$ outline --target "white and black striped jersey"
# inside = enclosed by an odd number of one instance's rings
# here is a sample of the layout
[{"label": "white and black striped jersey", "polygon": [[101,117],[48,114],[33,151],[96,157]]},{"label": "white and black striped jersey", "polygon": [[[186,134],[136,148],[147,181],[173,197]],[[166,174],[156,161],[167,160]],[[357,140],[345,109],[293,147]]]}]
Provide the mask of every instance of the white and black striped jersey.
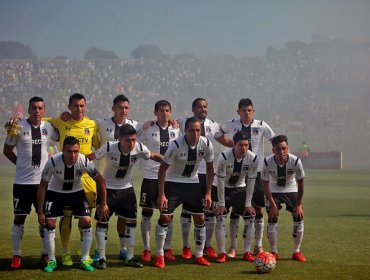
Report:
[{"label": "white and black striped jersey", "polygon": [[220,131],[214,136],[217,138],[225,134],[229,134],[232,138],[235,133],[242,130],[247,133],[250,140],[250,145],[249,149],[258,156],[259,165],[258,166],[258,172],[262,171],[264,153],[263,146],[263,142],[264,138],[270,141],[275,135],[275,134],[269,125],[264,122],[260,120],[254,120],[250,125],[246,126],[242,123],[240,119],[234,119],[224,123],[220,127]]},{"label": "white and black striped jersey", "polygon": [[222,179],[224,182],[224,187],[226,188],[243,187],[247,186],[245,180],[246,176],[251,179],[257,178],[257,173],[258,163],[257,156],[253,152],[249,151],[245,157],[239,160],[236,159],[233,152],[233,148],[229,148],[219,154],[217,161],[215,170],[216,172],[213,183],[214,186],[217,186],[217,177]]},{"label": "white and black striped jersey", "polygon": [[142,158],[146,160],[150,158],[151,153],[147,147],[141,143],[137,141],[134,148],[131,152],[127,153],[121,153],[119,146],[119,142],[107,142],[99,149],[95,153],[96,159],[100,159],[105,158],[106,164],[102,173],[103,176],[106,182],[106,187],[109,189],[124,189],[132,187],[132,167],[138,160]]},{"label": "white and black striped jersey", "polygon": [[[209,139],[213,142],[215,137],[214,137],[216,133],[220,131],[220,127],[218,123],[210,119],[205,119],[201,124],[201,135],[206,137]],[[185,127],[185,123],[187,119],[188,118],[182,118],[177,120],[181,132],[184,134]],[[202,161],[199,166],[198,171],[199,174],[206,174],[206,165],[204,161]]]},{"label": "white and black striped jersey", "polygon": [[163,162],[171,166],[167,169],[166,176],[166,181],[185,183],[199,183],[198,174],[198,168],[201,161],[203,160],[208,163],[213,162],[214,156],[213,146],[211,142],[208,138],[201,136],[196,146],[192,147],[188,145],[185,139],[185,136],[180,136],[175,140],[171,142],[169,147],[164,156]]},{"label": "white and black striped jersey", "polygon": [[[112,118],[106,119],[97,119],[96,122],[97,123],[100,142],[102,145],[109,141],[114,141],[118,142],[119,140],[119,131],[122,124],[118,124],[114,122],[113,117]],[[125,124],[129,124],[132,125],[139,133],[139,131],[141,127],[138,122],[135,121],[131,119],[126,119],[126,120]]]},{"label": "white and black striped jersey", "polygon": [[6,137],[5,144],[16,147],[17,153],[15,184],[38,184],[40,183],[42,171],[48,159],[48,148],[50,144],[50,140],[57,141],[59,140],[59,133],[51,124],[45,121],[41,121],[41,124],[37,127],[32,126],[27,119],[22,119],[19,124],[21,127],[20,133],[12,138]]},{"label": "white and black striped jersey", "polygon": [[270,189],[272,193],[281,193],[298,192],[297,180],[301,180],[305,177],[305,173],[300,159],[296,156],[289,153],[287,162],[283,165],[279,165],[275,162],[274,155],[270,155],[264,159],[263,169],[261,177],[263,181],[269,181]]},{"label": "white and black striped jersey", "polygon": [[75,164],[71,166],[65,165],[63,158],[63,153],[61,152],[51,157],[50,157],[46,164],[42,174],[42,179],[47,182],[49,182],[48,189],[56,192],[65,193],[71,193],[83,190],[81,178],[83,174],[88,173],[92,177],[96,177],[98,173],[93,163],[87,159],[87,157],[80,153],[77,160]]},{"label": "white and black striped jersey", "polygon": [[[140,137],[138,139],[139,141],[144,142],[150,151],[157,152],[164,155],[172,141],[178,138],[180,132],[180,128],[173,128],[172,125],[168,126],[167,128],[163,128],[159,126],[157,122],[152,122],[150,126],[146,129],[141,131]],[[160,163],[150,159],[145,162],[145,167],[144,178],[149,179],[158,179],[158,171]]]}]

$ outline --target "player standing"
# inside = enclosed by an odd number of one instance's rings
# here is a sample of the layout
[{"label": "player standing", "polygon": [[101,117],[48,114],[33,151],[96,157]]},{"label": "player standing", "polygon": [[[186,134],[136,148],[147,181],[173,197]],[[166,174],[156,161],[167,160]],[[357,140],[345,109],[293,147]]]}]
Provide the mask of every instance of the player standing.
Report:
[{"label": "player standing", "polygon": [[[208,102],[203,98],[195,98],[192,103],[192,109],[193,115],[201,121],[201,135],[206,137],[213,142],[214,136],[220,129],[218,123],[207,118],[208,110]],[[206,241],[205,242],[204,254],[212,258],[217,258],[217,254],[211,244],[213,234],[216,224],[216,218],[213,211],[205,210]],[[182,257],[189,260],[192,256],[189,240],[191,225],[191,214],[183,210],[180,218],[183,241],[183,250]],[[206,178],[206,164],[203,160],[199,165],[198,172],[199,181],[203,196],[205,195],[207,187]],[[186,118],[177,119],[181,131],[184,135],[184,130]],[[222,144],[226,144],[223,134],[218,140]]]},{"label": "player standing", "polygon": [[[70,119],[66,122],[59,117],[47,119],[51,124],[59,130],[60,136],[59,147],[62,149],[61,145],[67,136],[72,136],[78,139],[80,146],[80,153],[84,155],[91,154],[93,146],[96,150],[100,145],[97,133],[97,126],[95,122],[85,116],[86,106],[86,99],[81,93],[76,93],[71,95],[69,99],[68,107],[70,111]],[[69,209],[65,209],[65,215],[60,220],[59,230],[60,230],[63,252],[62,263],[66,266],[72,266],[73,262],[71,256],[69,246],[69,241],[71,233],[72,217],[72,211]],[[94,208],[96,204],[96,182],[85,172],[82,177],[83,186],[90,209]]]},{"label": "player standing", "polygon": [[217,160],[216,171],[212,189],[212,200],[217,202],[217,206],[216,213],[217,217],[216,236],[219,252],[216,262],[221,263],[226,262],[227,257],[225,248],[226,232],[226,221],[227,215],[231,206],[233,207],[235,214],[243,217],[245,223],[244,230],[244,251],[243,260],[249,260],[251,248],[253,240],[253,233],[251,234],[248,232],[255,230],[251,223],[251,217],[255,216],[255,210],[252,206],[252,199],[257,171],[258,164],[257,157],[253,152],[249,151],[249,139],[247,134],[242,131],[238,131],[233,137],[234,147],[221,152]]},{"label": "player standing", "polygon": [[285,135],[278,135],[272,139],[273,154],[265,158],[264,161],[262,176],[264,192],[266,197],[266,209],[268,213],[268,224],[267,231],[271,252],[278,261],[277,236],[278,238],[277,226],[279,211],[284,203],[286,206],[287,211],[291,212],[293,220],[293,236],[294,244],[293,248],[292,259],[305,263],[306,259],[300,251],[300,247],[303,239],[304,229],[304,221],[303,223],[304,214],[302,201],[304,192],[304,181],[305,173],[300,159],[294,155],[289,153],[288,140]]},{"label": "player standing", "polygon": [[[206,138],[201,135],[201,121],[193,116],[185,121],[185,134],[174,141],[171,142],[158,171],[158,198],[157,202],[161,215],[156,227],[156,253],[155,266],[159,268],[165,267],[164,256],[164,243],[167,232],[168,226],[172,219],[174,210],[182,203],[185,210],[192,214],[195,226],[194,231],[196,246],[196,256],[195,263],[201,265],[211,265],[203,256],[203,251],[205,243],[205,231],[203,207],[209,208],[211,203],[211,196],[210,192],[214,173],[213,164],[214,153],[212,143]],[[203,159],[206,163],[207,188],[206,193],[203,198],[197,173],[199,165]]]},{"label": "player standing", "polygon": [[[258,170],[252,202],[256,212],[255,220],[251,217],[255,222],[249,221],[255,226],[255,231],[248,231],[247,234],[255,234],[255,238],[256,242],[254,250],[256,254],[262,250],[262,243],[264,226],[264,222],[262,208],[265,207],[265,200],[261,178],[261,174],[263,163],[264,152],[263,147],[263,143],[264,139],[271,140],[275,135],[270,126],[263,121],[254,119],[255,110],[252,101],[248,98],[242,98],[239,102],[237,111],[240,117],[239,119],[234,119],[222,124],[220,132],[215,135],[216,140],[222,139],[222,144],[226,141],[220,137],[226,134],[234,135],[237,131],[245,131],[250,139],[250,143],[249,148],[253,153],[257,155],[258,165]],[[239,217],[238,215],[234,215],[232,210],[230,218],[230,233],[231,245],[227,255],[230,257],[235,257],[237,252],[237,237],[238,233]],[[232,147],[233,142],[230,138],[229,147]],[[253,261],[254,259],[251,253],[249,261]]]},{"label": "player standing", "polygon": [[[135,193],[132,182],[132,169],[134,164],[141,158],[147,160],[151,159],[160,162],[163,157],[159,154],[154,152],[150,152],[148,148],[140,142],[136,142],[137,138],[137,132],[130,124],[125,124],[120,127],[119,142],[108,142],[93,154],[93,158],[99,159],[106,158],[106,165],[103,172],[103,176],[107,183],[107,199],[109,211],[109,217],[106,219],[102,219],[99,214],[100,208],[98,204],[95,219],[97,220],[96,239],[100,258],[96,266],[102,269],[106,268],[106,258],[105,251],[107,238],[109,218],[114,212],[118,216],[117,227],[120,239],[125,238],[125,243],[127,246],[127,258],[125,262],[126,265],[140,268],[144,266],[134,258],[134,250],[136,242],[137,206]],[[118,225],[124,225],[124,227],[118,227]]]},{"label": "player standing", "polygon": [[[24,225],[27,215],[30,214],[32,203],[38,213],[37,196],[37,189],[41,179],[41,174],[48,157],[48,148],[50,144],[50,140],[59,141],[59,134],[51,124],[42,120],[45,114],[45,105],[43,99],[39,97],[32,97],[29,101],[29,106],[28,110],[29,116],[27,119],[23,119],[17,124],[21,126],[18,134],[13,136],[9,135],[6,138],[3,150],[4,155],[13,163],[16,165],[16,170],[15,181],[13,187],[13,195],[14,219],[12,228],[13,256],[11,268],[16,269],[21,268],[21,242],[24,232]],[[43,241],[41,261],[47,262],[47,252]],[[39,225],[39,232],[42,240],[44,236],[44,229],[43,225]]]},{"label": "player standing", "polygon": [[[180,132],[178,128],[173,126],[170,122],[172,108],[170,103],[166,100],[161,100],[156,102],[154,109],[154,113],[157,119],[156,122],[152,121],[143,127],[139,140],[144,142],[146,144],[150,151],[155,151],[163,155],[164,155],[168,148],[170,143],[178,137]],[[141,228],[144,250],[141,257],[142,261],[147,262],[151,261],[150,248],[150,240],[151,220],[154,210],[158,208],[157,204],[158,192],[158,171],[160,164],[157,162],[149,159],[145,164],[144,176],[141,187],[140,201],[140,205],[142,208],[142,217]],[[170,245],[171,245],[173,222],[169,224],[164,247],[164,255],[167,260],[175,260]]]},{"label": "player standing", "polygon": [[75,217],[79,219],[80,230],[81,234],[81,269],[92,272],[93,268],[89,263],[88,257],[92,240],[91,217],[89,206],[82,184],[82,177],[84,173],[88,173],[99,184],[100,208],[100,214],[104,217],[108,217],[108,208],[106,202],[106,191],[104,179],[95,168],[94,164],[87,159],[87,157],[79,153],[80,147],[79,140],[68,135],[63,142],[63,151],[50,158],[46,164],[42,174],[42,178],[40,184],[37,195],[39,211],[38,216],[39,223],[45,225],[45,241],[47,245],[49,260],[48,264],[44,269],[45,272],[52,272],[57,266],[55,255],[55,229],[57,217],[63,216],[65,207],[68,206],[72,211]]}]

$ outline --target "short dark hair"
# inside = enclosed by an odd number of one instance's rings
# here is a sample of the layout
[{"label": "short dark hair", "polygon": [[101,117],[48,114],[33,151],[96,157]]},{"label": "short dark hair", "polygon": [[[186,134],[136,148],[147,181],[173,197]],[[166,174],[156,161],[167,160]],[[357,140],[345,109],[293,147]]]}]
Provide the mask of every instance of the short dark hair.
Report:
[{"label": "short dark hair", "polygon": [[284,135],[278,135],[274,137],[271,141],[271,143],[273,147],[278,144],[284,142],[286,142],[288,145],[288,138]]},{"label": "short dark hair", "polygon": [[79,93],[75,93],[71,95],[69,99],[69,105],[71,105],[74,99],[75,100],[79,100],[84,99],[86,102],[86,98],[84,97],[85,96]]},{"label": "short dark hair", "polygon": [[120,127],[119,135],[120,137],[128,135],[138,134],[137,133],[136,129],[131,125],[129,124],[125,124]]},{"label": "short dark hair", "polygon": [[194,109],[196,107],[197,103],[204,101],[205,102],[208,104],[207,100],[201,97],[197,97],[199,98],[194,99],[192,103],[192,109]]},{"label": "short dark hair", "polygon": [[29,101],[29,110],[31,107],[32,103],[37,102],[43,102],[44,104],[44,100],[40,97],[35,96],[35,97],[30,98]]},{"label": "short dark hair", "polygon": [[240,141],[243,140],[248,140],[249,143],[249,138],[247,133],[244,131],[238,131],[238,132],[234,134],[233,139],[234,144],[235,144]]},{"label": "short dark hair", "polygon": [[171,111],[172,109],[170,102],[166,100],[160,100],[155,103],[155,107],[154,110],[157,111],[158,111],[161,106],[169,106]]},{"label": "short dark hair", "polygon": [[65,145],[70,145],[72,146],[76,144],[80,145],[80,144],[77,138],[76,138],[72,136],[66,136],[66,137],[63,142],[63,147],[64,149]]},{"label": "short dark hair", "polygon": [[115,105],[120,102],[128,102],[129,104],[129,100],[125,95],[121,94],[119,95],[117,95],[113,100],[113,105]]},{"label": "short dark hair", "polygon": [[194,123],[198,122],[201,123],[201,120],[199,118],[193,117],[189,117],[191,118],[186,119],[185,124],[185,130],[187,129],[190,123]]},{"label": "short dark hair", "polygon": [[238,109],[242,109],[240,108],[245,107],[251,106],[254,107],[253,104],[253,103],[250,98],[244,98],[240,99],[240,100],[238,104]]}]

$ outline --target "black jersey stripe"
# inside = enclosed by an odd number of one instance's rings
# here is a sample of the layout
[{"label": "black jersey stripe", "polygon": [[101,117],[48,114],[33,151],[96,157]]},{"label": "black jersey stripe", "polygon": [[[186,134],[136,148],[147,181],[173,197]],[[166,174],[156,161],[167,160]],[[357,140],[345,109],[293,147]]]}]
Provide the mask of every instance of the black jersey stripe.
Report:
[{"label": "black jersey stripe", "polygon": [[115,178],[119,179],[123,179],[125,176],[127,172],[130,162],[130,152],[129,154],[125,156],[125,155],[121,153],[120,157],[120,161],[118,169],[116,173]]},{"label": "black jersey stripe", "polygon": [[189,145],[188,147],[188,155],[186,164],[182,174],[183,177],[191,177],[191,175],[194,170],[197,158],[197,145],[193,150]]},{"label": "black jersey stripe", "polygon": [[221,152],[221,154],[226,162],[227,159],[225,155],[224,152]]},{"label": "black jersey stripe", "polygon": [[284,164],[281,168],[278,164],[277,167],[277,185],[281,187],[285,187],[286,185],[286,164]]},{"label": "black jersey stripe", "polygon": [[235,186],[237,183],[240,177],[241,171],[243,160],[242,160],[239,162],[238,162],[235,157],[234,162],[233,171],[231,176],[230,177],[228,181],[228,185],[233,186]]},{"label": "black jersey stripe", "polygon": [[244,126],[242,123],[242,131],[246,132],[248,137],[249,145],[249,150],[252,151],[251,138],[251,124],[247,126]]},{"label": "black jersey stripe", "polygon": [[114,121],[113,116],[111,119],[114,124],[115,124],[114,133],[114,141],[119,141],[119,136],[120,126]]},{"label": "black jersey stripe", "polygon": [[31,148],[32,158],[31,162],[32,166],[39,167],[40,167],[41,161],[41,155],[42,143],[40,126],[39,126],[36,128],[30,124],[31,128],[31,136],[32,146]]},{"label": "black jersey stripe", "polygon": [[169,132],[168,127],[165,129],[164,129],[157,124],[159,128],[159,132],[160,140],[159,138],[160,150],[160,154],[163,155],[164,155],[168,148],[169,144]]},{"label": "black jersey stripe", "polygon": [[63,190],[72,190],[73,186],[74,176],[74,165],[70,167],[69,168],[66,164],[64,170],[64,175]]}]

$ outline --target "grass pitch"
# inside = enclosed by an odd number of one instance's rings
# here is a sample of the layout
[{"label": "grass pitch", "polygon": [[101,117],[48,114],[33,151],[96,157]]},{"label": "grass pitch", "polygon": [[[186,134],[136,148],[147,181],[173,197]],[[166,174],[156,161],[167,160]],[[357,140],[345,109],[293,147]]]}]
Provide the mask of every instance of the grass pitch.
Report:
[{"label": "grass pitch", "polygon": [[[125,267],[116,259],[119,250],[118,239],[115,228],[115,218],[111,221],[107,248],[108,262],[108,268],[104,270],[97,270],[90,272],[81,271],[78,267],[78,257],[74,255],[75,266],[71,269],[63,268],[59,262],[59,267],[51,274],[43,272],[39,264],[40,248],[40,240],[38,233],[37,216],[33,212],[27,219],[22,244],[23,268],[16,271],[9,270],[12,255],[11,228],[13,219],[12,198],[12,187],[14,172],[14,167],[1,166],[0,175],[1,194],[0,199],[0,279],[115,279],[208,279],[301,279],[370,279],[369,263],[370,249],[370,175],[368,171],[352,171],[348,170],[334,171],[321,171],[307,170],[306,177],[304,201],[305,217],[305,234],[302,247],[302,251],[308,259],[308,263],[299,263],[291,260],[292,236],[292,221],[288,212],[281,211],[279,223],[279,253],[281,258],[278,262],[276,268],[272,273],[264,275],[256,272],[252,263],[242,262],[242,245],[241,232],[239,236],[239,256],[234,260],[229,260],[224,264],[218,264],[213,261],[210,267],[203,267],[192,264],[192,260],[188,261],[182,260],[180,255],[182,246],[182,241],[179,224],[178,211],[175,216],[173,248],[178,260],[174,262],[166,262],[166,269],[156,269],[151,262],[142,269]],[[79,246],[79,234],[77,230],[77,221],[74,221],[71,242],[71,248],[75,253]],[[140,208],[139,212],[136,254],[139,259],[142,249],[140,226]],[[153,254],[155,251],[154,230],[158,213],[152,219],[151,245]],[[138,174],[133,181],[138,195],[141,182],[141,178]],[[60,238],[58,232],[56,239],[58,261],[60,260]],[[265,233],[264,246],[265,250],[269,248]],[[217,247],[214,239],[213,246]],[[243,224],[240,223],[240,232]],[[92,252],[95,246],[93,241]]]}]

